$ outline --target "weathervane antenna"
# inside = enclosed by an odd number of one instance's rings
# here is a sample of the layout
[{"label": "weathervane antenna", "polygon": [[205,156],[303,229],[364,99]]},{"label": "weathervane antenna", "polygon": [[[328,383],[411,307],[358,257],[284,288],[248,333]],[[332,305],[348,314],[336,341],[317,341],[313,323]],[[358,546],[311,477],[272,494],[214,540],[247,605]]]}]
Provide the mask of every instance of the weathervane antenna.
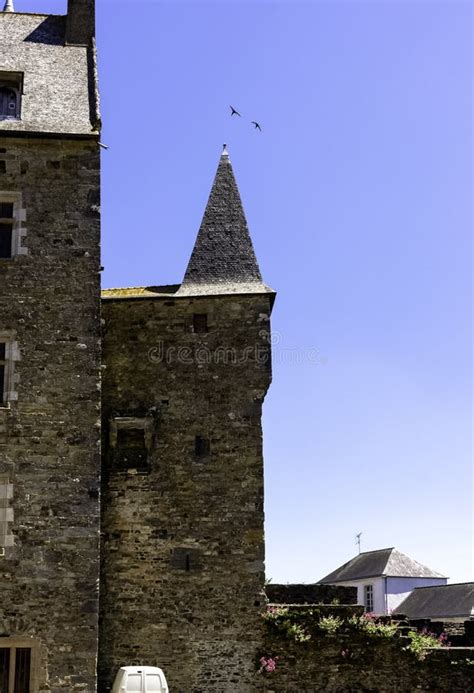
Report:
[{"label": "weathervane antenna", "polygon": [[356,543],[358,546],[359,555],[361,552],[361,538],[362,532],[356,534],[355,540],[356,538]]}]

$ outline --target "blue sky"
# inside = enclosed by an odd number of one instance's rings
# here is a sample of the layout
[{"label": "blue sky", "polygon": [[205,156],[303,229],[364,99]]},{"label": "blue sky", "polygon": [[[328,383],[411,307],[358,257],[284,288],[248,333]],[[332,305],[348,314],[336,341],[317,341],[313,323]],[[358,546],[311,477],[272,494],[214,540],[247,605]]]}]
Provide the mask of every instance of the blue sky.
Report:
[{"label": "blue sky", "polygon": [[[102,140],[111,147],[103,156],[103,258],[105,287],[180,282],[197,232],[223,142],[227,141],[265,281],[278,291],[273,320],[275,339],[274,380],[265,407],[267,575],[275,581],[315,581],[356,554],[354,535],[362,530],[362,550],[394,546],[457,581],[472,579],[471,374],[472,5],[468,2],[416,0],[278,2],[251,0],[238,2],[98,0],[98,37],[104,130]],[[17,10],[61,12],[66,3],[47,0],[16,0]],[[228,115],[231,102],[245,115],[241,120]],[[249,120],[261,121],[263,133],[254,132]]]}]

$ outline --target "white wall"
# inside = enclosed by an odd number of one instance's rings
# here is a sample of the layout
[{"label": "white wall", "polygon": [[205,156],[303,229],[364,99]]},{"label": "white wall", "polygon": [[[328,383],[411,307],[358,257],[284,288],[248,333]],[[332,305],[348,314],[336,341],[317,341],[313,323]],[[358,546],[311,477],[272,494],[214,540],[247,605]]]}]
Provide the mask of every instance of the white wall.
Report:
[{"label": "white wall", "polygon": [[[447,578],[395,578],[373,577],[341,583],[336,583],[346,586],[357,587],[358,592],[357,597],[358,604],[364,604],[364,585],[372,585],[373,589],[374,605],[374,613],[379,614],[385,614],[390,613],[398,607],[398,606],[414,588],[419,587],[447,584]],[[387,590],[387,598],[385,595]]]},{"label": "white wall", "polygon": [[352,582],[337,583],[343,585],[357,587],[358,594],[357,595],[357,600],[358,604],[364,604],[364,585],[372,585],[373,589],[374,609],[374,613],[379,614],[385,613],[385,603],[384,578],[378,577],[373,577],[360,580],[350,581]]},{"label": "white wall", "polygon": [[443,585],[447,584],[447,578],[387,578],[387,597],[388,613],[395,610],[399,605],[408,595],[412,590],[418,587],[426,587],[430,586]]}]

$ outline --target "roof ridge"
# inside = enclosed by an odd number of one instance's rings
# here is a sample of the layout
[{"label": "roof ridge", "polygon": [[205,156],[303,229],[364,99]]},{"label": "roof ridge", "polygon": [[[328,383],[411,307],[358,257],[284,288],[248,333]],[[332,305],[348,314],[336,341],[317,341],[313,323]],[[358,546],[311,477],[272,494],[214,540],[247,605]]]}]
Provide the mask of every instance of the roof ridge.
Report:
[{"label": "roof ridge", "polygon": [[389,551],[398,550],[394,547],[388,547],[386,548],[378,549],[369,551],[365,551],[361,552],[354,557],[356,558],[363,554],[375,553],[385,551]]},{"label": "roof ridge", "polygon": [[474,581],[468,581],[466,582],[456,583],[452,583],[436,585],[426,585],[418,587],[412,588],[415,590],[429,589],[438,588],[443,588],[459,586],[466,585],[472,585],[474,589]]}]

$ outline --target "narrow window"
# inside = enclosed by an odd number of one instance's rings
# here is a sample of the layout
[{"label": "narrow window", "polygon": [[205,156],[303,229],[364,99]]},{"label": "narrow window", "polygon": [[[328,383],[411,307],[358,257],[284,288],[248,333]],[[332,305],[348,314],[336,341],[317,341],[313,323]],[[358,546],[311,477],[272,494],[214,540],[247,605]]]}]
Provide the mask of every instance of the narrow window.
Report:
[{"label": "narrow window", "polygon": [[207,333],[208,329],[207,314],[193,314],[193,329],[194,333]]},{"label": "narrow window", "polygon": [[210,440],[201,436],[195,436],[195,454],[197,458],[202,458],[208,456],[210,453]]},{"label": "narrow window", "polygon": [[22,194],[18,191],[0,191],[0,259],[8,259],[18,255],[24,255],[28,252],[25,242],[27,230],[25,226],[26,218],[26,211],[22,205]]},{"label": "narrow window", "polygon": [[9,683],[10,661],[10,648],[0,648],[0,691],[9,691]]},{"label": "narrow window", "polygon": [[9,406],[9,403],[18,399],[18,394],[16,390],[16,383],[18,379],[15,375],[14,371],[15,363],[19,358],[18,345],[14,338],[14,332],[0,332],[0,408]]},{"label": "narrow window", "polygon": [[371,613],[374,611],[373,590],[373,585],[364,585],[364,604],[366,612]]},{"label": "narrow window", "polygon": [[6,352],[6,342],[0,342],[0,405],[5,404],[6,398],[6,373],[7,369]]},{"label": "narrow window", "polygon": [[16,648],[15,667],[15,674],[14,693],[29,693],[30,689],[31,663],[31,648]]},{"label": "narrow window", "polygon": [[14,218],[14,206],[13,202],[0,202],[0,258],[11,258],[12,256]]},{"label": "narrow window", "polygon": [[14,538],[11,532],[11,524],[13,521],[13,509],[11,506],[11,502],[13,495],[13,485],[9,483],[9,479],[4,477],[0,477],[0,555],[5,555],[5,548],[13,545]]}]

